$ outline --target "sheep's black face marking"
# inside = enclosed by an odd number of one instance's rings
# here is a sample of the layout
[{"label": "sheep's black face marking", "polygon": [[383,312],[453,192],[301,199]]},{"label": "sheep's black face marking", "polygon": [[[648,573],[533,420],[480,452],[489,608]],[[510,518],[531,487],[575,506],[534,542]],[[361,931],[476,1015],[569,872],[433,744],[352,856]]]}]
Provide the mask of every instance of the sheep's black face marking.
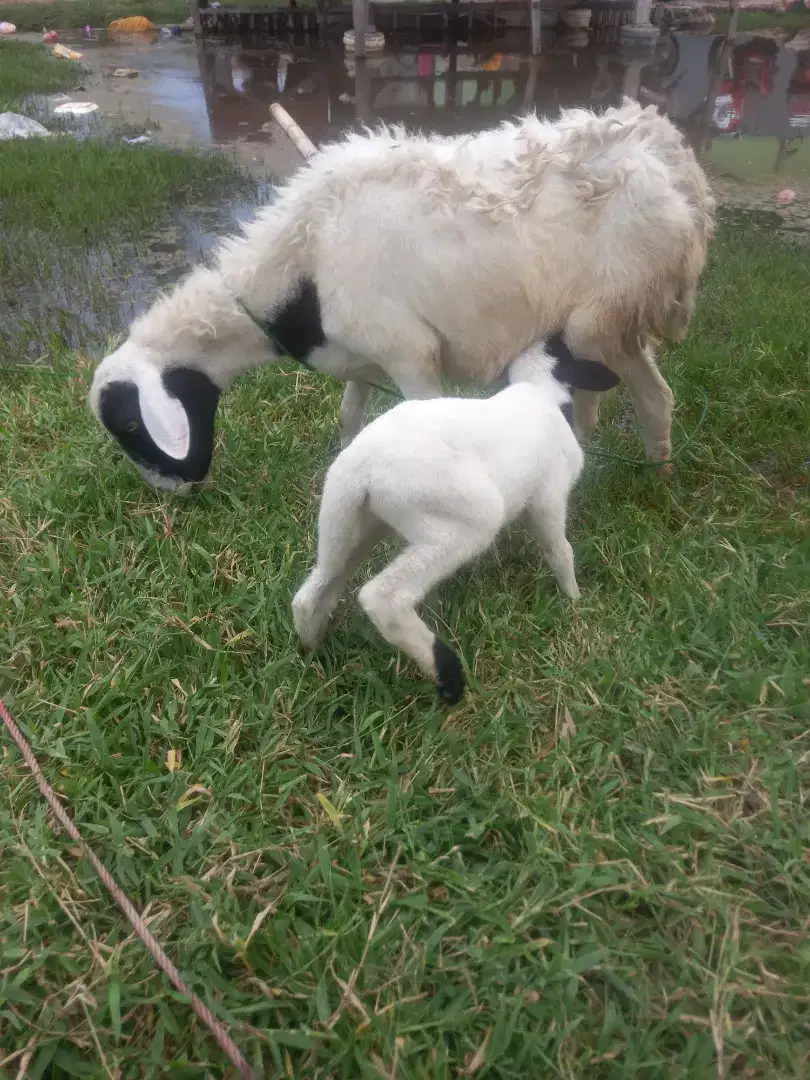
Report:
[{"label": "sheep's black face marking", "polygon": [[604,364],[574,357],[560,335],[556,335],[547,342],[546,349],[555,360],[554,377],[560,382],[572,389],[596,391],[605,391],[618,385],[622,380]]},{"label": "sheep's black face marking", "polygon": [[207,376],[197,370],[180,368],[168,371],[162,377],[163,386],[170,396],[179,400],[188,418],[190,438],[186,456],[179,460],[163,452],[150,435],[142,414],[139,387],[132,381],[111,382],[101,392],[99,408],[100,419],[128,456],[140,467],[168,481],[198,482],[204,479],[209,469],[213,450],[215,417],[220,391]]},{"label": "sheep's black face marking", "polygon": [[436,673],[437,688],[439,697],[449,705],[454,705],[460,700],[464,690],[465,681],[461,662],[456,652],[437,637],[434,640],[433,651]]},{"label": "sheep's black face marking", "polygon": [[297,289],[282,308],[267,322],[267,333],[276,346],[281,355],[287,355],[306,366],[307,358],[314,348],[323,346],[327,343],[322,324],[320,300],[315,282],[310,278],[302,278]]},{"label": "sheep's black face marking", "polygon": [[572,430],[574,429],[573,403],[569,401],[559,406],[562,413]]}]

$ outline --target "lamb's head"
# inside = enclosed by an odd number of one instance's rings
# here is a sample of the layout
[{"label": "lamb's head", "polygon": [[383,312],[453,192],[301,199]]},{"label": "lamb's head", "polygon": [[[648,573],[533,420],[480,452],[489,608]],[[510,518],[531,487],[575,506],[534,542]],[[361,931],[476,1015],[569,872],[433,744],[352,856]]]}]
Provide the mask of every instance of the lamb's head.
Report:
[{"label": "lamb's head", "polygon": [[212,457],[216,411],[221,388],[195,366],[178,366],[166,362],[166,357],[130,340],[103,360],[96,369],[90,393],[90,405],[96,416],[138,468],[144,479],[154,487],[167,491],[184,492],[207,477]]},{"label": "lamb's head", "polygon": [[572,401],[574,390],[605,391],[618,385],[621,379],[610,369],[602,363],[574,357],[559,334],[544,342],[538,342],[526,349],[514,360],[509,369],[509,382],[527,381],[544,386],[546,392],[552,394],[572,428],[574,427]]},{"label": "lamb's head", "polygon": [[545,345],[546,350],[554,358],[554,364],[551,370],[554,379],[569,391],[584,390],[604,392],[617,386],[621,380],[612,370],[602,363],[580,358],[574,357],[560,335],[555,335]]}]

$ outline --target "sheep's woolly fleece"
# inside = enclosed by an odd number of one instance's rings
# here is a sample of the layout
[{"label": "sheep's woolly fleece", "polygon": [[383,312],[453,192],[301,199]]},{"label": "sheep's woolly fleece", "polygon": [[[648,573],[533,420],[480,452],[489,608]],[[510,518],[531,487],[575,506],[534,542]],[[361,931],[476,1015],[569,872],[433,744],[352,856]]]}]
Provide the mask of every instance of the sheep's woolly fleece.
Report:
[{"label": "sheep's woolly fleece", "polygon": [[[667,237],[670,266],[650,265],[645,271],[649,278],[681,275],[694,286],[713,227],[714,203],[699,165],[677,129],[652,107],[644,109],[630,100],[600,116],[586,110],[567,110],[553,123],[533,116],[472,136],[448,138],[409,135],[401,128],[384,128],[350,136],[318,152],[238,236],[222,242],[215,269],[197,269],[174,293],[162,299],[132,326],[132,342],[164,351],[178,338],[216,339],[223,344],[258,333],[233,298],[238,296],[261,312],[282,301],[303,273],[314,274],[328,254],[324,244],[357,192],[372,201],[385,189],[415,193],[457,233],[479,221],[481,229],[514,230],[514,244],[525,248],[524,237],[534,226],[532,210],[542,193],[544,225],[562,227],[570,217],[571,235],[596,221],[610,196],[624,187],[638,217]],[[548,275],[538,266],[535,281],[526,266],[522,288],[529,293],[548,287]],[[678,286],[669,282],[661,299],[652,306],[659,310],[678,296]],[[322,302],[330,302],[328,284],[318,279]],[[225,385],[236,371],[216,372],[219,385]],[[659,264],[668,257],[662,246],[652,256]],[[345,252],[330,253],[339,265]],[[638,194],[632,189],[638,172]]]}]

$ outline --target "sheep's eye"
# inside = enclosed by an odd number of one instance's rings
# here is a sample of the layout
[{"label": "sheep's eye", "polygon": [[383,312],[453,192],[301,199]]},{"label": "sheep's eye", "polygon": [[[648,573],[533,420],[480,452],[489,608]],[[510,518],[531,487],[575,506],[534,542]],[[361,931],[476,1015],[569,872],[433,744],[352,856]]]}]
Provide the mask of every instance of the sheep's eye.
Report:
[{"label": "sheep's eye", "polygon": [[133,420],[129,422],[125,425],[125,431],[129,433],[134,433],[138,431],[139,427],[138,422]]}]

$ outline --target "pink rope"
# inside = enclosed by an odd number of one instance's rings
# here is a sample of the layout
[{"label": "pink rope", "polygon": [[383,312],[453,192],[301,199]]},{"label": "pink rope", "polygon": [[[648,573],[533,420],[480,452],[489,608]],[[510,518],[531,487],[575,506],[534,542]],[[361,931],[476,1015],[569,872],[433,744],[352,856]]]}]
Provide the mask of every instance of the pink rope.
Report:
[{"label": "pink rope", "polygon": [[222,1050],[245,1080],[256,1080],[256,1075],[239,1049],[230,1037],[224,1026],[196,994],[188,989],[175,966],[152,935],[139,913],[83,838],[45,778],[26,738],[0,698],[0,715],[35,779],[42,794],[62,826],[90,861],[96,873],[108,889],[157,965],[179,992],[189,997],[192,1010],[206,1024]]}]

